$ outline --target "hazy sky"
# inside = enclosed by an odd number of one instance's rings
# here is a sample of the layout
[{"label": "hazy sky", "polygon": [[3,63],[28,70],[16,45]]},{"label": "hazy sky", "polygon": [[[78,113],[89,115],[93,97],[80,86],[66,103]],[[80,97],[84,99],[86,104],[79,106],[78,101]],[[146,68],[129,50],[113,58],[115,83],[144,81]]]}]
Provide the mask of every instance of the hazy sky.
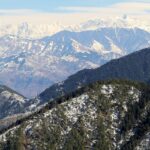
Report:
[{"label": "hazy sky", "polygon": [[81,22],[87,19],[98,18],[102,16],[122,15],[126,14],[132,16],[143,16],[148,18],[150,15],[150,0],[0,0],[0,24],[1,22],[22,21],[28,21],[43,22],[47,23],[54,22],[73,23]]},{"label": "hazy sky", "polygon": [[29,9],[42,11],[51,12],[58,12],[60,7],[104,7],[112,5],[117,3],[130,2],[150,2],[150,0],[0,0],[0,9]]}]

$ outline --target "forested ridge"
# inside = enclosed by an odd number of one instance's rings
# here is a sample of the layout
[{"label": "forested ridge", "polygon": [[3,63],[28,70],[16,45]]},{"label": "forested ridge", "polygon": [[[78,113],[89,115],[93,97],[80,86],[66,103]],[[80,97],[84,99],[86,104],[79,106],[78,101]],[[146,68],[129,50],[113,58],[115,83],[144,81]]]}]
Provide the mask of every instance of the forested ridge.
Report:
[{"label": "forested ridge", "polygon": [[[21,150],[28,149],[26,150],[35,149],[39,150],[42,149],[48,150],[49,149],[67,149],[65,150],[76,149],[81,150],[88,149],[97,150],[120,149],[124,150],[127,149],[131,150],[136,149],[143,146],[142,142],[149,133],[150,131],[150,121],[149,116],[150,112],[150,88],[144,84],[140,84],[136,82],[115,80],[113,81],[103,81],[94,83],[87,86],[51,102],[43,108],[37,112],[23,119],[19,120],[6,129],[1,130],[1,150]],[[149,145],[145,144],[145,150]]]}]

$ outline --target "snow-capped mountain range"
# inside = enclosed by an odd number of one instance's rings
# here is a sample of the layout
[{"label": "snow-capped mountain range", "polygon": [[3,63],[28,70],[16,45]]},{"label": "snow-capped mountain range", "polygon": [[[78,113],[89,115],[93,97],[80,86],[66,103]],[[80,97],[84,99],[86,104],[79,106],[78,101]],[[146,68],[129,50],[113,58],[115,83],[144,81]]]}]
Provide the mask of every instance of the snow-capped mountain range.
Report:
[{"label": "snow-capped mountain range", "polygon": [[140,20],[142,19],[129,17],[125,15],[123,17],[119,17],[115,18],[114,17],[110,18],[103,18],[99,19],[89,20],[86,22],[82,23],[79,25],[74,26],[74,30],[78,31],[93,30],[98,30],[105,27],[122,28],[136,28],[134,27],[140,28],[149,32],[150,32],[150,21],[145,19],[146,20]]},{"label": "snow-capped mountain range", "polygon": [[101,28],[101,30],[96,30],[79,32],[63,31],[56,34],[52,36],[36,40],[24,39],[16,36],[8,35],[4,36],[0,38],[0,78],[1,84],[6,85],[27,96],[35,96],[47,87],[51,85],[56,82],[61,81],[65,79],[70,75],[82,69],[87,68],[94,68],[99,66],[112,59],[120,57],[134,51],[150,46],[150,33],[140,29],[136,28],[131,29],[121,28]]},{"label": "snow-capped mountain range", "polygon": [[62,30],[64,30],[68,28],[64,26],[63,26],[58,23],[52,24],[38,24],[38,25],[36,24],[25,22],[21,23],[11,24],[1,24],[0,27],[0,36],[3,36],[8,35],[8,34],[17,36],[21,38],[34,39],[41,38],[45,36],[52,35]]},{"label": "snow-capped mountain range", "polygon": [[[137,50],[148,47],[150,46],[150,32],[148,32],[148,24],[145,23],[145,30],[142,29],[143,24],[139,25],[135,19],[135,24],[128,18],[125,17],[120,19],[114,20],[99,20],[89,21],[80,25],[76,26],[68,27],[63,27],[60,25],[44,25],[46,26],[39,25],[33,26],[27,23],[24,23],[19,26],[15,27],[13,24],[9,26],[5,26],[5,31],[0,25],[0,83],[6,85],[28,97],[32,97],[37,95],[46,88],[53,84],[53,83],[61,81],[65,79],[70,75],[82,69],[87,68],[95,68],[100,66],[108,61],[112,59],[118,58],[125,55]],[[11,27],[11,26],[13,26],[13,31]],[[140,27],[142,28],[137,28],[136,26]],[[132,22],[132,26],[130,25]]]},{"label": "snow-capped mountain range", "polygon": [[4,36],[9,34],[24,38],[33,39],[43,38],[43,37],[52,35],[60,31],[66,30],[78,32],[90,30],[98,30],[101,28],[107,27],[120,28],[133,28],[137,27],[147,31],[150,32],[150,21],[146,19],[144,20],[142,20],[138,18],[129,17],[125,15],[121,17],[105,18],[95,19],[86,21],[79,24],[73,25],[64,25],[61,23],[55,22],[57,23],[52,23],[48,24],[42,23],[38,24],[26,21],[27,22],[11,23],[5,23],[1,22],[0,25],[0,37]]}]

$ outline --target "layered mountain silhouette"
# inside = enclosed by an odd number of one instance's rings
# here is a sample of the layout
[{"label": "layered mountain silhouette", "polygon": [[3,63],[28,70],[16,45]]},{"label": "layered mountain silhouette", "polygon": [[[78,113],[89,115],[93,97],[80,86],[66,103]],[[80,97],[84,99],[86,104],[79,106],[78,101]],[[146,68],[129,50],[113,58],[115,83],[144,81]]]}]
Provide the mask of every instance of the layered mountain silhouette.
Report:
[{"label": "layered mountain silhouette", "polygon": [[131,54],[127,56],[123,57],[119,59],[113,60],[98,68],[94,69],[87,69],[80,71],[77,73],[71,76],[66,80],[62,82],[53,85],[48,88],[35,98],[30,100],[26,100],[26,98],[22,97],[21,96],[21,99],[19,93],[16,97],[22,100],[15,100],[15,98],[7,91],[8,87],[7,89],[3,89],[1,95],[2,99],[0,105],[1,110],[0,113],[0,117],[1,119],[13,115],[32,111],[37,109],[37,107],[41,107],[42,105],[63,95],[65,95],[91,83],[102,80],[110,80],[114,79],[127,80],[137,81],[146,83],[150,84],[150,48],[147,48]]},{"label": "layered mountain silhouette", "polygon": [[[3,119],[0,123],[0,149],[4,150],[23,149],[31,150],[32,149],[59,149],[57,150],[66,149],[89,149],[96,150],[100,148],[104,149],[129,150],[139,150],[137,149],[147,150],[150,146],[149,142],[150,136],[150,110],[150,89],[148,84],[150,83],[150,48],[147,48],[118,59],[113,60],[98,68],[94,69],[89,69],[83,70],[71,76],[63,82],[54,85],[47,89],[37,97],[31,100],[25,100],[25,98],[8,88],[2,86],[0,95],[2,99],[0,104],[3,111],[0,111],[1,118]],[[10,109],[7,107],[7,111],[4,106],[11,106]],[[143,82],[143,84],[137,83],[139,82]]]},{"label": "layered mountain silhouette", "polygon": [[103,80],[118,79],[127,80],[140,81],[138,82],[150,83],[150,48],[147,48],[133,53],[122,58],[113,60],[98,68],[94,69],[87,69],[80,71],[77,73],[71,76],[66,80],[63,82],[55,84],[49,88],[47,89],[39,95],[40,98],[42,103],[65,94],[72,92],[77,89],[83,86],[87,85],[96,81]]}]

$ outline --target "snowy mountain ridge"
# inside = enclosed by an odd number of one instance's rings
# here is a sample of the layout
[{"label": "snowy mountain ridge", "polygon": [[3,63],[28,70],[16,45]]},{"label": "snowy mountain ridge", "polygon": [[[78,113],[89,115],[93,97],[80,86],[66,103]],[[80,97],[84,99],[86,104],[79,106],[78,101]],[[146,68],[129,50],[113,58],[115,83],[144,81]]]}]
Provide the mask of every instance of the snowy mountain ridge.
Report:
[{"label": "snowy mountain ridge", "polygon": [[104,18],[100,18],[86,21],[79,24],[65,25],[63,25],[60,23],[40,24],[36,24],[28,21],[20,23],[5,23],[1,22],[0,27],[0,37],[4,36],[9,34],[17,36],[21,38],[35,39],[44,38],[42,37],[53,35],[61,31],[66,30],[77,32],[92,30],[99,30],[102,28],[108,27],[111,28],[127,28],[131,29],[136,27],[144,30],[150,32],[150,26],[149,28],[150,23],[149,20],[142,20],[138,18],[134,17],[123,16],[123,17]]},{"label": "snowy mountain ridge", "polygon": [[3,22],[0,26],[0,37],[7,35],[12,35],[20,37],[20,38],[35,39],[41,38],[47,36],[52,35],[62,30],[68,29],[67,28],[62,26],[62,25],[56,23],[54,24],[38,24],[38,25],[36,24],[25,22],[21,23],[15,24],[3,24]]},{"label": "snowy mountain ridge", "polygon": [[143,20],[136,18],[129,17],[127,16],[122,16],[124,17],[119,17],[113,18],[115,17],[109,18],[102,18],[90,20],[86,22],[79,24],[81,25],[76,25],[75,29],[76,31],[93,30],[100,30],[100,29],[105,27],[118,28],[130,28],[128,29],[136,28],[140,28],[146,31],[150,32],[150,28],[149,26],[150,22],[147,20]]},{"label": "snowy mountain ridge", "polygon": [[46,88],[55,83],[61,81],[65,79],[70,75],[80,70],[87,68],[95,68],[100,66],[112,59],[115,59],[140,49],[145,48],[150,46],[150,33],[145,31],[138,28],[131,29],[123,28],[101,28],[101,30],[95,30],[79,32],[66,31],[62,31],[57,33],[52,36],[46,37],[39,39],[33,40],[11,35],[7,35],[0,38],[0,83],[8,86],[20,93],[25,94],[25,96],[34,97],[40,93]]}]

